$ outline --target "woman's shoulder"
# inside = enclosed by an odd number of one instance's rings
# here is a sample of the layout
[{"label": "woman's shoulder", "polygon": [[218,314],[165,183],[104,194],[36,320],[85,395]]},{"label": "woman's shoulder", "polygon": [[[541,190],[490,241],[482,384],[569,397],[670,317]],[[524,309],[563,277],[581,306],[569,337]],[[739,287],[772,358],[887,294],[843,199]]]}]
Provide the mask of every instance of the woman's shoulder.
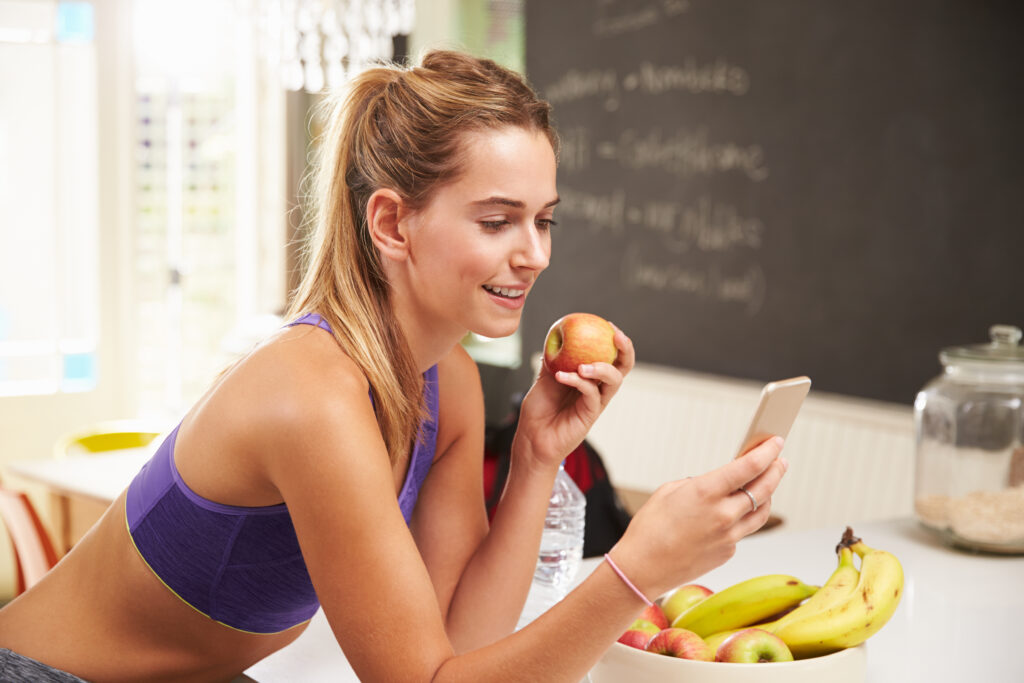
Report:
[{"label": "woman's shoulder", "polygon": [[300,325],[283,329],[263,342],[238,363],[225,377],[220,388],[231,402],[243,408],[249,424],[264,424],[275,429],[301,428],[328,415],[338,416],[345,406],[369,401],[369,383],[361,369],[344,351],[330,333],[314,326]]},{"label": "woman's shoulder", "polygon": [[478,368],[475,362],[461,344],[457,344],[449,353],[438,362],[437,366],[438,380],[442,395],[451,394],[460,395],[465,391],[480,387],[480,377]]},{"label": "woman's shoulder", "polygon": [[461,345],[457,346],[438,363],[438,387],[439,403],[438,418],[439,426],[437,454],[442,454],[466,433],[478,428],[482,430],[484,420],[483,393],[479,372],[477,365]]},{"label": "woman's shoulder", "polygon": [[[181,423],[176,450],[176,462],[185,479],[200,483],[201,495],[216,500],[238,499],[255,491],[261,494],[242,505],[271,504],[257,501],[281,499],[274,478],[284,462],[333,452],[330,443],[344,442],[347,434],[359,435],[366,442],[380,437],[370,400],[367,379],[327,331],[304,325],[278,331],[229,368],[197,403]],[[226,482],[224,471],[232,472]]]}]

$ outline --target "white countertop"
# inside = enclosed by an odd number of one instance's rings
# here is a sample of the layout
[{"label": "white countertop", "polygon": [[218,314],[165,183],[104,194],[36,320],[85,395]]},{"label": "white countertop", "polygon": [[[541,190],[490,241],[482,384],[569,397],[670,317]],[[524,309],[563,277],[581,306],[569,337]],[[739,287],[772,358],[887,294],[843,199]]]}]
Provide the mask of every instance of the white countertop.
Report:
[{"label": "white countertop", "polygon": [[[892,620],[868,642],[868,683],[930,683],[974,681],[985,683],[1024,681],[1024,658],[1017,650],[1024,606],[1024,556],[979,555],[945,547],[911,519],[855,525],[854,530],[868,545],[893,552],[902,562],[906,578],[904,597]],[[698,580],[715,591],[756,575],[787,572],[813,584],[825,581],[835,567],[834,548],[843,533],[841,528],[791,532],[782,527],[744,539],[732,560]],[[261,683],[301,680],[306,683],[358,681],[346,662],[321,610],[303,635],[295,643],[250,668],[246,673]],[[598,565],[598,558],[585,560],[580,580]]]}]

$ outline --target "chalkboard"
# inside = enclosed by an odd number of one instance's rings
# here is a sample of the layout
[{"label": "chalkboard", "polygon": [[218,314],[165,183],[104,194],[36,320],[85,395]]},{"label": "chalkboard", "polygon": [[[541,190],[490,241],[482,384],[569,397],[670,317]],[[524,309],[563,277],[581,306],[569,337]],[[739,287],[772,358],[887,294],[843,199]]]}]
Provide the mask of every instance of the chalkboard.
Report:
[{"label": "chalkboard", "polygon": [[771,0],[527,0],[527,79],[552,103],[562,142],[552,264],[531,293],[522,325],[525,356],[538,351],[550,322],[568,311],[583,310],[605,315],[633,337],[639,361],[761,381],[807,373],[817,390],[904,403],[941,370],[936,354],[946,346],[987,341],[990,324],[1024,324],[1024,39],[1024,4],[1015,1],[917,0]]}]

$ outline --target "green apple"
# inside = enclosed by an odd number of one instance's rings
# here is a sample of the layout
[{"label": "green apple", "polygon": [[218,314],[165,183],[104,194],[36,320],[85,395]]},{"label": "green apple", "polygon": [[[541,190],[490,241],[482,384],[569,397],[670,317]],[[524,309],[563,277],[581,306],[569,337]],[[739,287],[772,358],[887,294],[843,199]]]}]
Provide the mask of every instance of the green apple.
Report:
[{"label": "green apple", "polygon": [[747,628],[734,633],[719,645],[714,660],[721,662],[744,663],[761,663],[794,661],[793,655],[785,643],[778,636],[765,630],[756,628]]},{"label": "green apple", "polygon": [[678,587],[667,596],[661,603],[661,608],[670,624],[680,615],[705,598],[712,594],[711,590],[701,585],[695,584],[687,584]]}]

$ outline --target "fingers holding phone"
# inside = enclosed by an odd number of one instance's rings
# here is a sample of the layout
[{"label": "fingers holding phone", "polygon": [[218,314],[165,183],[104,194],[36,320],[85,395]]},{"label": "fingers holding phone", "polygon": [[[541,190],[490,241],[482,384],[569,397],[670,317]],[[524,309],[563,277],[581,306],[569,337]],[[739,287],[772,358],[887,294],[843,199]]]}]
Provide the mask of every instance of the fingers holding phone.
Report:
[{"label": "fingers holding phone", "polygon": [[785,459],[780,456],[784,442],[781,437],[776,436],[765,440],[751,449],[742,457],[734,460],[712,474],[716,474],[721,494],[729,499],[737,518],[756,511],[767,503],[777,487],[788,465]]}]

